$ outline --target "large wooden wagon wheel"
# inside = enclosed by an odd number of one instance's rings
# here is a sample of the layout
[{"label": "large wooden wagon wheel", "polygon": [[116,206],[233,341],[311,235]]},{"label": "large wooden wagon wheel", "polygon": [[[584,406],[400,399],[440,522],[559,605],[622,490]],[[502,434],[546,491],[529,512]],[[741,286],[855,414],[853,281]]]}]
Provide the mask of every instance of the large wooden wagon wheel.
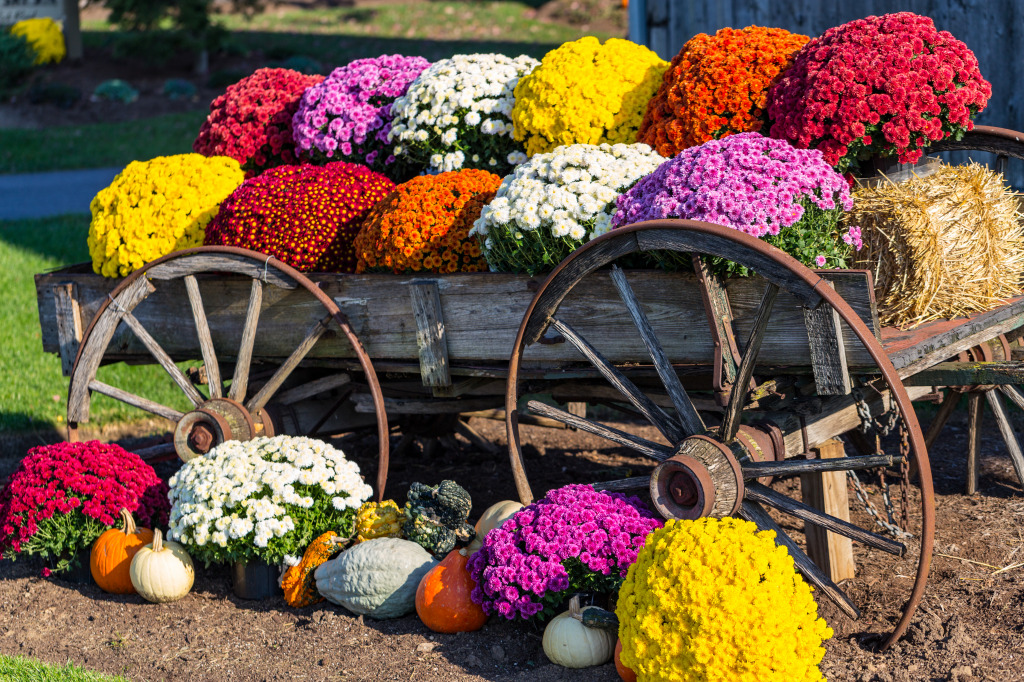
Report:
[{"label": "large wooden wagon wheel", "polygon": [[[776,533],[777,542],[786,546],[805,578],[850,618],[858,619],[864,606],[872,617],[864,619],[870,630],[890,632],[883,646],[889,646],[904,633],[924,593],[934,534],[934,505],[929,462],[911,401],[879,342],[850,305],[823,278],[783,252],[734,229],[695,221],[661,220],[621,228],[591,242],[563,261],[539,288],[522,321],[510,361],[506,405],[511,464],[523,504],[533,500],[523,461],[517,407],[522,394],[531,391],[528,368],[532,351],[540,355],[550,343],[570,343],[621,396],[619,404],[643,417],[661,433],[657,439],[644,438],[535,400],[528,401],[528,410],[622,445],[653,461],[650,474],[593,485],[597,489],[648,491],[657,510],[667,518],[738,515]],[[870,519],[856,525],[822,512],[774,486],[766,485],[768,475],[785,485],[787,477],[815,472],[875,469],[893,465],[893,457],[882,455],[811,459],[805,431],[742,422],[761,417],[753,401],[786,370],[766,376],[758,357],[769,319],[801,309],[808,327],[818,330],[810,355],[827,351],[830,328],[834,345],[844,323],[873,361],[868,389],[889,395],[905,426],[907,453],[919,469],[918,487],[906,498],[909,536],[895,540],[872,531]],[[690,378],[693,368],[667,355],[662,348],[679,340],[660,338],[651,322],[657,314],[665,325],[665,311],[645,307],[630,284],[630,274],[617,268],[594,272],[625,256],[651,251],[712,255],[743,265],[766,283],[742,353],[728,351],[734,345],[730,307],[724,283],[705,268],[701,259],[694,259],[712,337],[727,348],[715,355],[714,380],[729,375],[717,415],[685,388],[680,377]],[[893,563],[892,582],[909,585],[904,599],[883,605],[869,587],[852,580],[844,589],[835,583],[779,524],[787,516],[855,540],[858,550]],[[607,360],[562,313],[562,304],[588,278],[611,277],[624,305],[612,335],[640,337],[650,356],[646,388],[635,380],[636,362],[617,365]],[[818,412],[845,409],[858,424],[851,390],[825,390],[825,377],[816,377],[818,395],[832,393]],[[578,318],[579,328],[593,328],[585,313]],[[853,428],[852,423],[825,437]],[[759,389],[751,391],[755,372]],[[847,593],[858,595],[860,606]]]},{"label": "large wooden wagon wheel", "polygon": [[[173,452],[186,462],[226,440],[247,440],[260,435],[315,435],[330,423],[355,385],[351,375],[337,370],[317,372],[317,379],[304,380],[300,366],[318,343],[342,335],[360,361],[365,387],[373,397],[379,443],[377,493],[382,496],[387,474],[389,450],[388,427],[383,398],[372,364],[339,306],[307,276],[272,257],[242,248],[213,246],[182,250],[154,261],[129,275],[110,293],[85,332],[71,373],[67,413],[69,441],[78,440],[78,423],[89,421],[91,394],[98,393],[166,419],[173,425],[173,443],[151,449],[149,456]],[[125,353],[132,343],[159,363],[187,398],[191,407],[185,412],[99,381],[96,372],[106,357]],[[288,316],[275,326],[275,357],[268,364],[259,349],[261,313],[264,319],[276,314]],[[181,370],[177,363],[197,359],[202,366],[203,381]],[[298,407],[329,393],[331,397],[316,404],[321,412],[299,413]],[[229,329],[210,324],[211,315],[241,323]],[[282,327],[289,327],[290,339],[282,339]],[[263,371],[255,373],[258,360]]]}]

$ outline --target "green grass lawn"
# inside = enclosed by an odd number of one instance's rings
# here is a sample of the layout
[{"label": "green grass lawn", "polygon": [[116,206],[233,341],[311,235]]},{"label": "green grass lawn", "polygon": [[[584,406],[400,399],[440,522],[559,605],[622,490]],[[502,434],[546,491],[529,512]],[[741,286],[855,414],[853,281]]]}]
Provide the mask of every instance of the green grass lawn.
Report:
[{"label": "green grass lawn", "polygon": [[0,173],[23,173],[75,169],[125,166],[133,160],[147,160],[157,156],[192,152],[191,145],[206,115],[205,110],[167,115],[149,119],[116,123],[34,130],[0,130]]},{"label": "green grass lawn", "polygon": [[[86,243],[89,217],[76,215],[37,220],[0,221],[0,289],[4,294],[4,302],[0,309],[0,375],[0,433],[62,427],[65,419],[68,380],[62,376],[58,356],[42,352],[33,274],[89,259]],[[127,366],[120,363],[101,368],[98,376],[102,381],[181,409],[185,407],[185,398],[159,366]],[[91,425],[130,420],[151,415],[99,395],[93,398]]]},{"label": "green grass lawn", "polygon": [[[525,53],[539,58],[555,46],[585,35],[594,35],[602,40],[613,35],[566,24],[540,21],[534,18],[531,3],[506,1],[494,2],[419,2],[380,3],[370,7],[278,8],[258,14],[250,19],[237,15],[224,15],[214,19],[232,32],[232,44],[250,50],[259,50],[273,61],[296,53],[322,60],[328,68],[342,65],[353,59],[391,53],[418,55],[434,60],[465,52],[500,52],[513,55]],[[101,45],[117,38],[111,34],[117,30],[106,22],[87,21],[82,23],[87,45]]]},{"label": "green grass lawn", "polygon": [[70,663],[61,666],[51,665],[19,656],[12,657],[0,654],[0,679],[4,682],[125,682],[126,678],[119,676],[113,677],[85,670]]}]

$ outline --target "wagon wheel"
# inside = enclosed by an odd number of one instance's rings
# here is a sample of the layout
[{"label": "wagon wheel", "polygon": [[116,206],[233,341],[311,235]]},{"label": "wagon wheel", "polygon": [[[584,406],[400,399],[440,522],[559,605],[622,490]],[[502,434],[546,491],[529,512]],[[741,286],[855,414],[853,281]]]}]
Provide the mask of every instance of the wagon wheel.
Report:
[{"label": "wagon wheel", "polygon": [[[174,454],[186,461],[227,440],[247,440],[257,436],[283,433],[315,435],[334,415],[354,388],[350,376],[337,372],[295,385],[299,367],[318,341],[336,336],[338,328],[357,355],[367,387],[373,397],[379,442],[377,492],[382,496],[387,475],[389,452],[388,427],[382,394],[371,362],[339,306],[305,275],[272,257],[242,248],[213,246],[178,251],[145,265],[118,284],[95,314],[84,335],[71,373],[67,413],[69,441],[78,441],[78,424],[89,420],[91,393],[98,393],[166,419],[173,424],[174,442],[148,449],[147,456]],[[163,368],[192,404],[187,412],[101,382],[95,376],[109,349],[129,341],[115,333],[122,324]],[[295,333],[305,332],[291,352],[260,377],[252,369],[262,310],[282,297],[289,297],[289,310],[297,311]],[[215,348],[207,311],[223,307],[223,301],[204,298],[200,289],[222,281],[226,272],[252,279],[247,288],[239,284],[247,296],[244,323],[236,338]],[[320,402],[328,407],[318,419],[315,414],[302,420],[296,414],[296,407],[314,396],[340,392],[341,396]],[[206,377],[207,393],[174,362],[191,359],[201,360]],[[138,317],[152,321],[176,316],[180,319],[180,329],[148,331]],[[160,289],[164,295],[149,300],[136,314],[138,306]],[[221,371],[233,363],[231,374]]]},{"label": "wagon wheel", "polygon": [[[920,429],[908,395],[879,342],[846,301],[818,275],[782,251],[731,228],[692,221],[662,219],[618,229],[585,245],[563,261],[539,288],[524,317],[511,355],[506,398],[506,427],[517,490],[524,505],[534,499],[523,463],[517,411],[519,398],[529,390],[528,348],[567,341],[621,396],[619,402],[645,418],[661,436],[647,439],[533,400],[527,404],[531,412],[560,421],[627,448],[657,464],[650,474],[594,485],[595,489],[649,491],[655,508],[667,518],[738,515],[776,533],[777,542],[785,545],[805,578],[832,601],[846,617],[857,619],[862,613],[846,591],[853,589],[879,628],[892,629],[883,646],[888,647],[905,632],[924,592],[931,557],[934,528],[934,506],[930,468]],[[881,468],[894,463],[889,456],[806,459],[808,443],[799,448],[801,429],[782,434],[777,429],[740,424],[753,394],[749,388],[765,331],[780,291],[793,297],[787,305],[803,309],[805,318],[842,320],[873,360],[874,388],[888,391],[904,422],[909,455],[919,468],[919,487],[907,498],[912,538],[899,542],[871,531],[871,520],[855,525],[817,510],[764,483],[770,473],[784,486],[788,477],[815,472]],[[625,306],[613,333],[617,337],[639,333],[657,376],[643,389],[626,375],[636,367],[616,367],[561,316],[563,301],[589,274],[623,256],[651,251],[714,255],[745,266],[767,281],[743,355],[734,357],[732,389],[718,425],[708,429],[697,405],[708,405],[689,396],[680,379],[681,363],[673,364],[624,272],[616,268],[592,275],[596,278],[610,276]],[[856,551],[881,556],[897,565],[893,581],[914,580],[905,601],[873,608],[878,599],[854,579],[845,589],[838,586],[778,524],[791,522],[793,517],[859,542]],[[731,323],[727,294],[719,281],[694,260],[698,270],[703,272],[705,303],[712,338],[724,339],[715,329]],[[844,401],[847,411],[856,409],[851,396],[838,396],[831,401]],[[584,313],[579,326],[589,325]]]}]

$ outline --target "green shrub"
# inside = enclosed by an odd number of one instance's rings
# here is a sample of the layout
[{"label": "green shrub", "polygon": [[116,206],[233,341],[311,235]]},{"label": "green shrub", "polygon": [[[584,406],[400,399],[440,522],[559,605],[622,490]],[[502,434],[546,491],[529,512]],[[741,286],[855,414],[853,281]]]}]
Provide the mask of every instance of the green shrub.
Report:
[{"label": "green shrub", "polygon": [[19,84],[32,70],[34,66],[35,56],[33,49],[25,38],[21,36],[15,36],[5,32],[0,32],[0,93],[5,92]]}]

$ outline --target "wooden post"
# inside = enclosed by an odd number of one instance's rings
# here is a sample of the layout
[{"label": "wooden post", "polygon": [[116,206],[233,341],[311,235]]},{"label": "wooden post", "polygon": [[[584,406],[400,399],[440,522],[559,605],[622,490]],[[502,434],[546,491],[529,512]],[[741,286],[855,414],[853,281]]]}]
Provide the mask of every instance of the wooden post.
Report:
[{"label": "wooden post", "polygon": [[70,377],[82,338],[83,332],[80,309],[76,296],[76,285],[72,283],[63,283],[52,286],[56,312],[56,317],[62,373],[65,377]]},{"label": "wooden post", "polygon": [[422,385],[432,387],[435,397],[448,397],[452,384],[449,368],[447,341],[437,281],[431,280],[410,282],[409,289],[414,317],[417,327],[416,341],[418,347]]},{"label": "wooden post", "polygon": [[[835,582],[855,577],[855,564],[852,553],[852,541],[840,535],[826,531],[817,525],[805,522],[805,532],[808,556]],[[801,475],[801,492],[804,503],[835,517],[849,521],[849,511],[846,475],[845,471]],[[843,442],[836,438],[823,443],[814,449],[821,459],[845,457]]]},{"label": "wooden post", "polygon": [[968,443],[965,494],[972,495],[976,493],[979,481],[979,464],[978,459],[980,447],[983,406],[981,401],[982,393],[977,391],[970,391],[968,395]]}]

